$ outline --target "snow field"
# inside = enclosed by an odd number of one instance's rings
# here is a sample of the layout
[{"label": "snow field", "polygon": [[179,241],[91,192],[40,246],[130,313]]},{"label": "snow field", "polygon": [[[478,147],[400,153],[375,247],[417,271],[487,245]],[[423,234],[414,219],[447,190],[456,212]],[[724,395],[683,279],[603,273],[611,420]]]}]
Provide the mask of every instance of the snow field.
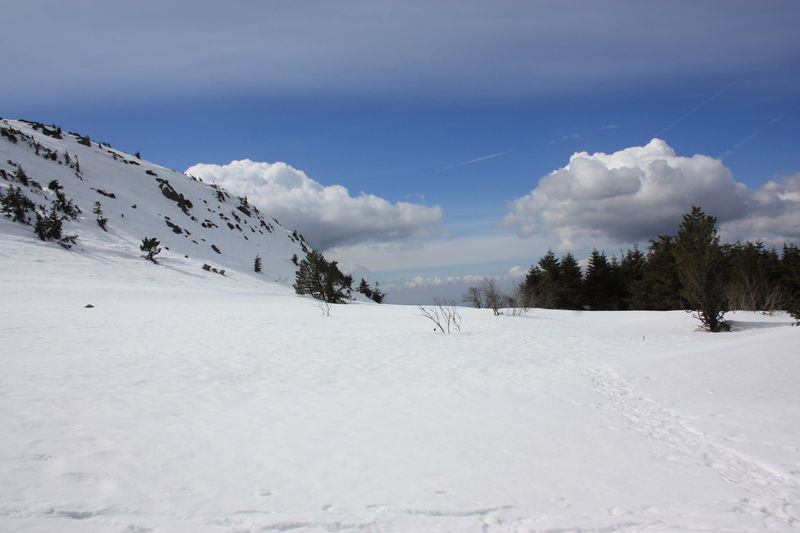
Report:
[{"label": "snow field", "polygon": [[494,317],[486,310],[462,309],[463,333],[438,335],[414,307],[355,304],[334,307],[326,318],[311,299],[297,297],[288,289],[236,271],[223,278],[168,256],[162,266],[124,255],[69,252],[4,231],[0,251],[0,423],[0,530],[37,532],[476,531],[797,531],[800,527],[800,365],[799,334],[786,317],[736,313],[733,334],[697,333],[695,321],[686,313],[531,311],[524,317]]}]

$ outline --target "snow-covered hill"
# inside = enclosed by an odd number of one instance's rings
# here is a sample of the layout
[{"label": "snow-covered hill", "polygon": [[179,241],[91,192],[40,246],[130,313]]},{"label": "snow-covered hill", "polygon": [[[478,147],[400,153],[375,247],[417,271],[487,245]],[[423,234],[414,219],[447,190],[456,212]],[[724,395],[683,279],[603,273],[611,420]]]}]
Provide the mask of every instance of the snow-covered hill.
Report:
[{"label": "snow-covered hill", "polygon": [[[36,215],[46,216],[59,195],[79,208],[76,219],[63,221],[63,235],[77,237],[71,250],[75,253],[140,257],[142,238],[157,238],[163,251],[156,259],[163,265],[201,276],[217,276],[214,272],[202,269],[205,264],[233,277],[253,274],[255,257],[260,255],[263,265],[262,279],[291,285],[296,267],[292,258],[303,258],[307,246],[302,236],[285,228],[242,198],[230,195],[222,188],[143,160],[75,133],[62,132],[58,127],[0,118],[0,195],[6,196],[12,189],[20,192],[36,206],[25,217],[29,225],[20,234],[21,221],[12,222],[9,217],[0,217],[0,232],[24,235],[37,239],[33,231]],[[106,231],[97,223],[98,218],[107,218]],[[98,206],[103,215],[93,213]],[[49,246],[57,246],[55,238]]]}]

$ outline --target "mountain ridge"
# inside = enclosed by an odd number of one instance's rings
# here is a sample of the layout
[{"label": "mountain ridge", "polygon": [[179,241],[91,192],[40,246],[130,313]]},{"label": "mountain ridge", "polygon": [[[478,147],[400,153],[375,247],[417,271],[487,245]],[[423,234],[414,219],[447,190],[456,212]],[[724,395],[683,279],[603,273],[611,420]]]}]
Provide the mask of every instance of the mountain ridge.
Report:
[{"label": "mountain ridge", "polygon": [[[289,286],[293,281],[297,263],[311,249],[302,235],[281,225],[278,220],[263,213],[246,198],[232,195],[222,187],[139,158],[78,133],[64,131],[58,126],[29,121],[0,118],[0,210],[5,216],[0,231],[9,223],[34,229],[42,240],[53,240],[76,252],[91,250],[107,253],[141,256],[140,246],[144,238],[157,238],[163,250],[156,261],[180,265],[188,271],[196,270],[204,275],[240,273],[259,276],[254,270],[255,257],[261,257],[262,279]],[[58,237],[37,230],[49,217],[60,220]],[[16,212],[9,207],[11,194],[22,201]]]}]

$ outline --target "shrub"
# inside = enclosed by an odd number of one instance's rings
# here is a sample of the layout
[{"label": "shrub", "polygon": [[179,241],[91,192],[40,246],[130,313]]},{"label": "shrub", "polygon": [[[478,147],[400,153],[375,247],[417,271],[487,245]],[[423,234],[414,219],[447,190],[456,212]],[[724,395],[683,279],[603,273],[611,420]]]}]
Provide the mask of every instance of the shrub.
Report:
[{"label": "shrub", "polygon": [[20,222],[24,224],[29,225],[28,215],[29,211],[35,210],[35,204],[28,198],[23,193],[21,188],[15,188],[13,185],[8,187],[8,192],[4,195],[0,195],[0,209],[11,217],[13,222]]},{"label": "shrub", "polygon": [[37,215],[37,219],[34,227],[34,231],[39,238],[43,241],[58,240],[62,238],[62,220],[54,205],[51,209],[50,213],[45,216]]},{"label": "shrub", "polygon": [[155,263],[157,263],[155,256],[161,252],[161,248],[159,248],[160,242],[155,238],[150,238],[146,237],[142,239],[142,243],[140,246],[140,250],[146,254],[143,257]]},{"label": "shrub", "polygon": [[461,331],[461,317],[457,310],[454,302],[435,298],[433,306],[416,306],[420,311],[422,316],[430,320],[435,324],[434,331],[438,331],[442,333],[449,333],[453,330]]},{"label": "shrub", "polygon": [[96,215],[96,220],[99,226],[105,231],[107,231],[107,226],[108,219],[104,217],[100,202],[96,201],[92,212]]},{"label": "shrub", "polygon": [[363,277],[358,286],[355,290],[370,299],[377,303],[382,303],[386,295],[386,294],[379,290],[377,283],[373,289]]}]

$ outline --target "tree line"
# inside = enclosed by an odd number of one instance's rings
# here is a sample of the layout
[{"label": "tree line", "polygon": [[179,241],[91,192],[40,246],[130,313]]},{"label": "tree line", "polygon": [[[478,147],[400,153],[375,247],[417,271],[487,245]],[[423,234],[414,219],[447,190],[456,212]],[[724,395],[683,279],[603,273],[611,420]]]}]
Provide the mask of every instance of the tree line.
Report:
[{"label": "tree line", "polygon": [[[800,251],[795,244],[784,245],[781,252],[767,248],[760,242],[720,244],[716,226],[716,218],[705,214],[700,207],[695,207],[683,217],[675,236],[662,235],[650,242],[646,253],[634,247],[617,256],[608,257],[603,251],[593,250],[584,272],[572,254],[566,254],[559,258],[550,250],[531,267],[518,289],[515,305],[557,309],[623,310],[671,310],[684,309],[693,311],[708,331],[728,330],[723,314],[730,310],[785,310],[800,320]],[[465,294],[465,300],[474,301],[475,293],[485,293],[480,286]]]}]

